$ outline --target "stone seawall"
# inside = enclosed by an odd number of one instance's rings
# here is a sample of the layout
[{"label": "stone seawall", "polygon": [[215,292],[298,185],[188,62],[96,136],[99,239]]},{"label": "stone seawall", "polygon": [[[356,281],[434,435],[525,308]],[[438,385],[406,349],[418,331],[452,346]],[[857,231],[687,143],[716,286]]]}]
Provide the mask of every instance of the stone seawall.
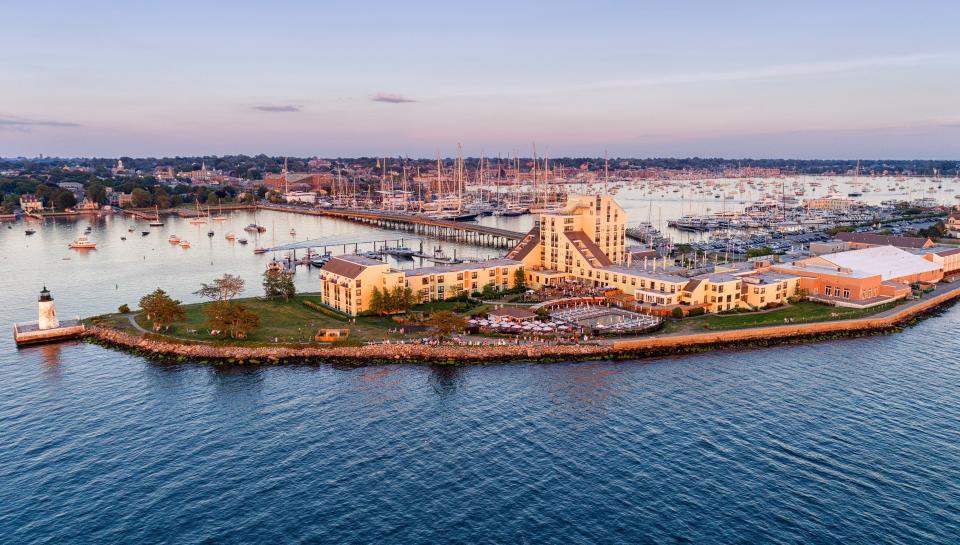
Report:
[{"label": "stone seawall", "polygon": [[635,350],[654,349],[681,344],[687,346],[702,346],[735,344],[809,337],[852,335],[868,332],[880,332],[893,329],[902,323],[948,302],[960,295],[960,289],[955,289],[922,301],[915,302],[906,307],[884,313],[877,317],[777,326],[772,326],[676,336],[655,337],[627,340],[614,343],[614,348],[620,350]]},{"label": "stone seawall", "polygon": [[857,319],[690,334],[645,337],[618,341],[608,344],[570,345],[504,345],[474,346],[402,344],[374,345],[355,347],[269,347],[225,346],[174,341],[157,336],[142,336],[99,326],[88,327],[87,336],[105,344],[146,354],[181,359],[232,363],[275,363],[283,361],[311,361],[331,363],[360,364],[399,362],[412,363],[445,363],[456,364],[522,361],[560,361],[602,359],[626,359],[689,353],[724,347],[745,347],[776,344],[795,341],[846,337],[894,330],[901,324],[950,301],[960,294],[959,288],[874,317]]}]

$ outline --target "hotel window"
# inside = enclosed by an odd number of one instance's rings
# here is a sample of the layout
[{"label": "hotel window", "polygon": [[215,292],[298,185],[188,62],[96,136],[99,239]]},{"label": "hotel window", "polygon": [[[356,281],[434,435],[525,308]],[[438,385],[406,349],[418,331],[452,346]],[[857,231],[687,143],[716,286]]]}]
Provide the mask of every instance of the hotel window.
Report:
[{"label": "hotel window", "polygon": [[830,286],[826,286],[824,289],[824,294],[827,296],[832,296],[832,287]]},{"label": "hotel window", "polygon": [[843,292],[843,298],[848,299],[849,299],[850,295],[850,290],[848,289],[844,289]]},{"label": "hotel window", "polygon": [[361,281],[362,280],[358,279],[356,281],[356,287],[359,288],[361,287]]}]

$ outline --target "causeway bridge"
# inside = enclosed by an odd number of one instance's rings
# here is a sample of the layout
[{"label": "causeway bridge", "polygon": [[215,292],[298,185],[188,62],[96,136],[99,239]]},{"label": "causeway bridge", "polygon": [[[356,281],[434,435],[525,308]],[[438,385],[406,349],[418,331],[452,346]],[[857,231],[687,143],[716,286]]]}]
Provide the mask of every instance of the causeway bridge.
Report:
[{"label": "causeway bridge", "polygon": [[267,210],[337,218],[387,229],[406,231],[427,237],[493,247],[510,248],[522,239],[527,233],[469,223],[438,219],[405,213],[337,208],[326,208],[320,209],[268,204],[263,204],[258,207]]}]

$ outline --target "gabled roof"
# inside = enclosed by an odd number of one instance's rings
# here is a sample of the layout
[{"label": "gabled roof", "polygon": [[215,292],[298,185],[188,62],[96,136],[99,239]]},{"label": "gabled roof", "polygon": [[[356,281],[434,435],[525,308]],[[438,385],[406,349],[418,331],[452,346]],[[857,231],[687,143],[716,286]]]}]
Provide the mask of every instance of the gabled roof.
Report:
[{"label": "gabled roof", "polygon": [[689,280],[683,289],[686,292],[693,292],[699,286],[702,281],[699,279],[694,278],[694,279]]},{"label": "gabled roof", "polygon": [[[605,254],[583,231],[568,231],[563,233],[573,244],[573,245],[583,257],[589,261],[595,258],[600,267],[606,267],[612,265],[612,261]],[[584,250],[588,250],[591,255],[590,257],[584,254]]]},{"label": "gabled roof", "polygon": [[507,255],[507,258],[521,261],[531,253],[535,249],[539,242],[540,234],[540,230],[539,226],[534,226],[524,237]]},{"label": "gabled roof", "polygon": [[911,237],[887,235],[883,235],[871,233],[861,233],[841,232],[836,235],[837,239],[845,242],[878,246],[882,246],[887,245],[899,248],[914,248],[918,249],[926,247],[933,244],[929,238],[919,237]]},{"label": "gabled roof", "polygon": [[357,278],[367,267],[386,264],[381,261],[357,255],[343,255],[333,257],[321,267],[322,271],[328,272],[349,278]]}]

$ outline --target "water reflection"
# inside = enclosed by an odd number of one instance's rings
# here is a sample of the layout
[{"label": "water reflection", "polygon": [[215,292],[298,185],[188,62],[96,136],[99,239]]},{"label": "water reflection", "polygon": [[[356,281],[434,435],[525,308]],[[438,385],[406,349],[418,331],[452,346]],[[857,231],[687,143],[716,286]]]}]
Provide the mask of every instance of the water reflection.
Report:
[{"label": "water reflection", "polygon": [[441,399],[448,397],[456,393],[459,388],[463,385],[464,377],[464,367],[456,365],[431,365],[429,368],[428,383]]},{"label": "water reflection", "polygon": [[43,370],[43,375],[45,379],[57,381],[62,377],[62,351],[64,346],[69,345],[75,346],[78,342],[71,342],[69,343],[58,343],[48,344],[37,347],[40,353]]}]

